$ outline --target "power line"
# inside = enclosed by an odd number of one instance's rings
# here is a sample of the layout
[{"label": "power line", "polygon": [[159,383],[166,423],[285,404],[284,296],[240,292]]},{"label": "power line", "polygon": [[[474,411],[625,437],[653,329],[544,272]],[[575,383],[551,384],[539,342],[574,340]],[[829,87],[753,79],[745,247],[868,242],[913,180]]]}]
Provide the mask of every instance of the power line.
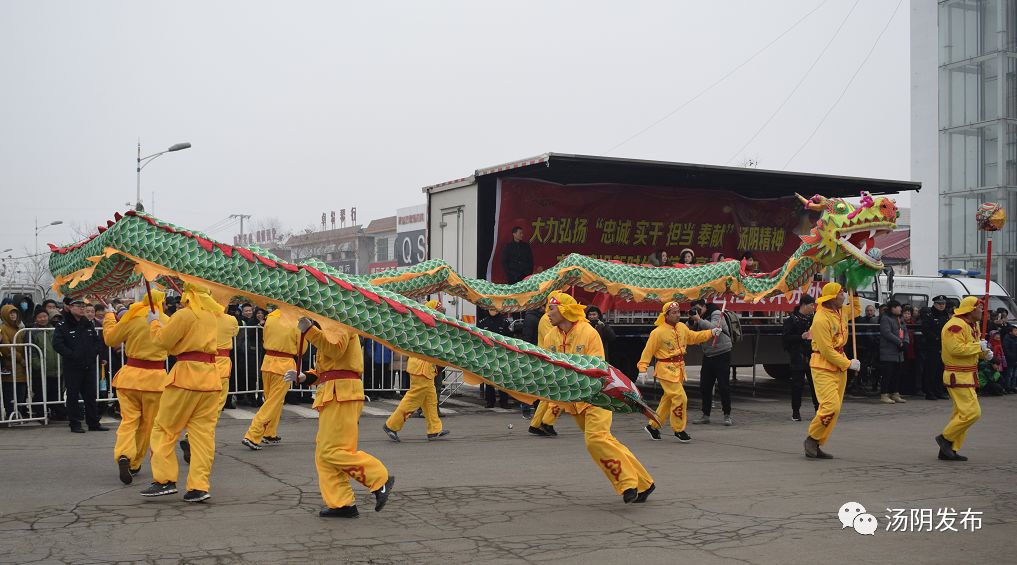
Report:
[{"label": "power line", "polygon": [[851,15],[855,10],[861,0],[856,0],[853,4],[821,51],[792,90],[768,118],[759,128],[729,159],[725,164],[729,164],[741,154],[763,131],[790,100],[802,85],[825,54],[836,38],[840,33]]},{"label": "power line", "polygon": [[868,52],[856,69],[848,82],[842,90],[840,94],[824,115],[820,121],[812,131],[803,143],[787,161],[783,167],[784,170],[798,155],[808,144],[843,98],[859,73],[868,61],[881,39],[891,24],[903,1],[899,0],[894,10],[873,43]]},{"label": "power line", "polygon": [[805,14],[787,29],[740,64],[735,67],[716,81],[679,106],[609,149],[607,153],[611,152],[653,128],[666,120],[698,99],[731,76],[756,58],[793,30],[806,19],[825,5],[830,0],[824,0],[820,4],[810,11]]}]

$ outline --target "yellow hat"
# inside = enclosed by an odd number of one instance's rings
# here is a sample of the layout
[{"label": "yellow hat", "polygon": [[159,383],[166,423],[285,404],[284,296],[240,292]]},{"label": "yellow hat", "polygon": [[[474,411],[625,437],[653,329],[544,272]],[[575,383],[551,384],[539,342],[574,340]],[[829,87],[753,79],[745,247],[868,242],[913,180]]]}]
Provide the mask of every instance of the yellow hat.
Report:
[{"label": "yellow hat", "polygon": [[428,300],[425,304],[425,307],[429,309],[436,309],[439,303],[437,299],[430,299],[432,300]]},{"label": "yellow hat", "polygon": [[824,285],[822,289],[821,296],[816,299],[816,304],[823,304],[823,303],[836,298],[842,292],[842,287],[839,283],[831,282]]},{"label": "yellow hat", "polygon": [[181,304],[195,310],[203,310],[213,314],[222,311],[223,307],[211,296],[209,288],[199,284],[193,283],[185,283],[181,299]]},{"label": "yellow hat", "polygon": [[661,314],[659,315],[654,323],[656,326],[660,326],[666,324],[665,318],[668,312],[673,309],[680,309],[680,303],[671,301],[666,303],[662,307]]},{"label": "yellow hat", "polygon": [[954,311],[954,315],[963,315],[974,311],[980,302],[980,298],[973,296],[968,296],[961,300],[958,307]]},{"label": "yellow hat", "polygon": [[119,320],[123,322],[139,316],[146,316],[152,309],[150,305],[154,306],[154,310],[161,315],[164,313],[165,293],[153,288],[151,292],[142,299],[129,305],[127,312]]},{"label": "yellow hat", "polygon": [[555,291],[549,295],[548,302],[548,308],[552,305],[556,305],[559,311],[566,320],[575,323],[586,319],[585,314],[585,306],[580,304],[570,295],[559,291]]}]

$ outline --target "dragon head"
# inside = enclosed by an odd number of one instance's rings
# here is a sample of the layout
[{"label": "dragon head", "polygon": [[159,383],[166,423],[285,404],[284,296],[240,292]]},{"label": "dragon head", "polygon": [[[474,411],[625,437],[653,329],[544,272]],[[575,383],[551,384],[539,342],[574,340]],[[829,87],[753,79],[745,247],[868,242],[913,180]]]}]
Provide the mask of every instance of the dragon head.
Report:
[{"label": "dragon head", "polygon": [[881,250],[875,247],[874,237],[896,230],[896,220],[899,215],[895,202],[890,198],[881,196],[873,198],[868,192],[862,192],[861,201],[857,206],[840,198],[829,199],[817,194],[808,199],[796,194],[807,209],[821,212],[821,216],[808,235],[802,236],[802,240],[812,247],[803,254],[812,256],[825,266],[833,265],[845,260],[871,271],[880,271],[883,267]]}]

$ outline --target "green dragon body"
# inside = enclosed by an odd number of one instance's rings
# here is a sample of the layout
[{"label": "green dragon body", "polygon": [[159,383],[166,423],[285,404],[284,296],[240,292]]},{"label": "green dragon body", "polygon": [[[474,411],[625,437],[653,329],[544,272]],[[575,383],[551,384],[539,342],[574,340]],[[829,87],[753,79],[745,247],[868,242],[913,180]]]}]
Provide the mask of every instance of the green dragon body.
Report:
[{"label": "green dragon body", "polygon": [[289,316],[307,315],[326,325],[339,323],[402,352],[458,368],[519,396],[567,402],[583,401],[618,412],[640,411],[653,414],[629,379],[599,358],[548,352],[523,341],[498,335],[425,308],[415,299],[441,291],[465,298],[484,309],[513,312],[543,307],[550,292],[576,286],[637,301],[685,301],[727,293],[755,300],[793,291],[808,283],[821,268],[845,261],[860,271],[876,272],[882,265],[870,237],[894,229],[897,211],[891,199],[863,196],[862,206],[816,196],[804,203],[822,214],[811,234],[781,268],[769,274],[747,274],[739,261],[727,261],[685,268],[656,268],[628,265],[571,255],[556,266],[511,286],[461,277],[441,261],[433,260],[408,268],[364,276],[345,275],[316,260],[298,264],[287,263],[263,249],[228,246],[138,211],[117,215],[89,239],[68,247],[51,246],[50,266],[58,292],[72,296],[112,296],[141,282],[163,276],[208,285],[221,301],[238,295],[265,306],[276,304]]}]

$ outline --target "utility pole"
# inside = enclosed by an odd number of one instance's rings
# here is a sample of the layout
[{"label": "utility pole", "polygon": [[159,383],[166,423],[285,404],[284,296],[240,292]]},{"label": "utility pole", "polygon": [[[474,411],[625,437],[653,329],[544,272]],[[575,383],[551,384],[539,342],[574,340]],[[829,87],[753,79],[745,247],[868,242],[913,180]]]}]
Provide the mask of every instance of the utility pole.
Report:
[{"label": "utility pole", "polygon": [[244,231],[244,219],[250,219],[252,215],[238,214],[231,214],[230,217],[231,219],[236,218],[240,218],[240,240],[242,245],[244,243],[243,239]]}]

